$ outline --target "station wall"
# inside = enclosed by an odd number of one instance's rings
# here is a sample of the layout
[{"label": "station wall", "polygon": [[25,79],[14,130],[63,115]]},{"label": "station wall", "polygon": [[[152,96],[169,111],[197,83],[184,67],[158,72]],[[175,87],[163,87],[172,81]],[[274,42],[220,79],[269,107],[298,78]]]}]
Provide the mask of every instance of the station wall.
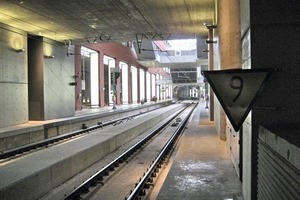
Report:
[{"label": "station wall", "polygon": [[75,75],[74,69],[75,71],[74,57],[67,57],[67,51],[64,45],[44,38],[40,36],[28,36],[28,77],[29,115],[29,120],[46,120],[72,116],[75,114],[75,86],[69,84],[75,82],[74,74]]},{"label": "station wall", "polygon": [[299,54],[300,55],[300,1],[292,1],[287,4],[282,0],[274,2],[270,0],[262,2],[257,1],[251,1],[250,8],[252,8],[251,15],[251,69],[270,68],[274,70],[262,97],[257,101],[256,106],[262,107],[271,109],[256,110],[252,113],[255,117],[253,122],[263,126],[273,132],[275,128],[281,130],[299,127],[300,121],[300,108],[299,104],[300,94],[300,78],[299,80],[300,70],[299,66],[300,62]]},{"label": "station wall", "polygon": [[[297,91],[300,89],[299,74],[300,34],[300,13],[299,15],[300,3],[297,1],[292,1],[287,4],[284,0],[276,1],[242,0],[241,2],[241,24],[242,46],[242,65],[244,69],[263,69],[268,68],[273,70],[271,77],[268,81],[263,92],[257,99],[252,110],[246,119],[243,125],[243,191],[244,199],[268,199],[261,194],[263,193],[272,193],[273,188],[281,187],[282,183],[275,184],[276,181],[267,181],[267,183],[272,185],[267,185],[262,181],[261,177],[268,177],[273,180],[277,178],[277,174],[272,172],[271,168],[272,166],[268,166],[268,171],[261,170],[261,163],[269,163],[272,165],[280,160],[286,163],[290,162],[285,158],[299,151],[300,140],[297,131],[299,129],[300,109],[298,102],[300,95]],[[275,159],[273,163],[269,162],[268,157],[264,155],[262,146],[259,142],[259,136],[261,133],[261,129],[272,132],[274,136],[268,138],[268,142],[264,144],[272,152],[277,149],[281,149],[283,157]],[[278,140],[284,140],[286,145],[288,142],[293,148],[288,147],[282,148],[283,146],[278,144]],[[282,175],[286,178],[290,177],[289,173]],[[299,171],[299,166],[292,164]],[[295,160],[299,160],[299,157],[294,157]],[[284,192],[289,193],[288,188]],[[286,195],[284,199],[290,199]]]},{"label": "station wall", "polygon": [[[241,166],[243,173],[241,178],[243,182],[242,187],[244,199],[250,200],[253,192],[251,191],[252,187],[252,184],[255,185],[256,177],[252,175],[252,169],[256,164],[256,159],[252,159],[255,155],[255,151],[258,151],[255,149],[255,139],[252,135],[252,112],[250,112],[244,122],[242,129],[243,129],[241,139],[242,137],[242,149],[241,147],[242,155],[240,168]],[[241,23],[241,33],[242,43],[241,41],[242,49],[242,69],[251,69],[251,46],[250,18],[250,13],[249,0],[246,1],[241,1],[240,7]],[[253,187],[254,191],[256,189]]]},{"label": "station wall", "polygon": [[119,43],[101,43],[99,44],[92,44],[84,45],[87,47],[96,51],[104,53],[106,55],[128,64],[134,66],[138,68],[142,68],[146,69],[145,67],[140,64],[137,60],[137,58],[135,52],[131,49]]},{"label": "station wall", "polygon": [[66,53],[65,45],[55,43],[44,39],[43,47],[45,52],[49,49],[53,51],[54,58],[48,59],[44,59],[44,98],[45,120],[54,119],[63,117],[74,116],[75,112],[75,86],[70,84],[75,82],[75,70],[74,57],[68,57]]},{"label": "station wall", "polygon": [[[28,53],[28,35],[24,32],[2,24],[0,24],[0,128],[18,125],[26,123],[30,120],[45,120],[73,116],[75,112],[75,88],[68,83],[74,82],[74,57],[68,57],[66,53],[66,49],[64,45],[56,42],[47,40],[41,37],[41,47],[40,58],[38,58]],[[35,60],[41,59],[38,63],[39,67],[33,70],[35,75],[29,75],[29,69],[28,62],[30,59]],[[30,94],[36,97],[42,105],[38,107],[34,103],[30,102]],[[41,89],[41,91],[35,90],[30,91],[29,84],[29,80]],[[39,113],[38,118],[30,119],[31,114],[30,107],[30,103],[33,112]],[[53,54],[54,58],[46,58],[48,53]],[[29,55],[34,57],[29,58]]]},{"label": "station wall", "polygon": [[10,28],[5,26],[1,26],[0,29],[0,128],[24,123],[28,122],[28,92],[27,63],[27,53],[22,51],[18,52],[16,51],[22,49],[27,50],[27,39],[26,34],[20,31],[16,30]]}]

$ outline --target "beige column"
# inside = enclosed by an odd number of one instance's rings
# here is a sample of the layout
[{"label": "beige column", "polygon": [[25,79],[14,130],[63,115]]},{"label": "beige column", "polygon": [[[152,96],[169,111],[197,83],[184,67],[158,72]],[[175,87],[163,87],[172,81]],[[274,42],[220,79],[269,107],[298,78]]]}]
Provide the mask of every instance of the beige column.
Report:
[{"label": "beige column", "polygon": [[[237,68],[241,68],[241,44],[240,21],[240,7],[239,0],[228,0],[226,1],[222,0],[218,0],[217,10],[218,22],[217,21],[218,27],[218,32],[219,38],[218,43],[219,47],[220,69],[223,70]],[[222,140],[226,140],[226,115],[221,107],[219,112],[220,116],[219,126],[220,128],[219,133]]]},{"label": "beige column", "polygon": [[[217,27],[210,26],[212,27],[207,27],[209,32],[208,33],[208,41],[209,41],[208,45],[208,49],[209,51],[208,56],[209,70],[214,70],[214,47],[213,49],[214,43],[214,35],[213,30]],[[211,88],[210,87],[209,95],[210,99],[209,100],[210,120],[210,121],[214,121],[214,94]]]},{"label": "beige column", "polygon": [[[121,103],[121,95],[120,97],[121,85],[120,87],[121,83],[120,78],[119,78],[115,80],[116,82],[116,86],[115,91],[116,89],[115,93],[116,91],[115,95],[116,101],[116,105],[120,105]],[[120,61],[117,57],[115,60],[116,60],[115,63],[115,67],[118,71],[120,68]]]},{"label": "beige column", "polygon": [[218,16],[219,14],[218,21],[219,43],[220,55],[220,66],[222,70],[229,69],[237,68],[241,68],[241,43],[240,20],[240,7],[239,0],[228,0],[226,1],[222,0],[218,0]]},{"label": "beige column", "polygon": [[82,74],[81,65],[81,46],[76,45],[75,48],[74,56],[75,62],[75,79],[76,83],[75,90],[75,110],[77,111],[82,110],[82,83],[81,78]]},{"label": "beige column", "polygon": [[99,53],[99,65],[98,63],[99,67],[99,71],[98,69],[99,73],[99,105],[100,107],[104,107],[105,105],[105,83],[104,79],[105,81],[104,59],[104,54],[101,50]]}]

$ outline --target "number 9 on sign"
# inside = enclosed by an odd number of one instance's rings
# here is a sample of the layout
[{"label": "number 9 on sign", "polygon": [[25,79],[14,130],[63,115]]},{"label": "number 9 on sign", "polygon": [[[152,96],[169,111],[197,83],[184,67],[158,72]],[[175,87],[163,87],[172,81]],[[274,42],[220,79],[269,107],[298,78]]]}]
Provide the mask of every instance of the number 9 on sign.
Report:
[{"label": "number 9 on sign", "polygon": [[234,90],[238,90],[238,92],[234,99],[233,100],[234,103],[239,97],[240,96],[243,89],[243,79],[241,77],[237,76],[233,76],[230,80],[230,87]]}]

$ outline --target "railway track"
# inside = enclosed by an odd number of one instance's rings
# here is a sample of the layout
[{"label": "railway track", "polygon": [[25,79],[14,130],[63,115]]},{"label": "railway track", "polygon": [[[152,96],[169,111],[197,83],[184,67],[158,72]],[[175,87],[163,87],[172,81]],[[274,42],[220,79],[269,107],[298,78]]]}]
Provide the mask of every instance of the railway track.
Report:
[{"label": "railway track", "polygon": [[153,109],[142,112],[128,116],[113,120],[105,122],[99,122],[95,125],[89,127],[84,124],[83,122],[82,127],[83,128],[69,133],[64,134],[54,137],[40,141],[21,146],[19,147],[4,151],[0,154],[0,162],[4,162],[9,159],[11,159],[17,156],[22,156],[22,154],[31,152],[31,151],[39,149],[46,148],[50,145],[60,144],[60,143],[73,138],[76,137],[80,136],[84,134],[87,134],[97,129],[103,128],[110,125],[115,126],[133,119],[134,118],[140,115],[157,110],[160,108],[157,108]]},{"label": "railway track", "polygon": [[102,168],[76,188],[70,193],[65,195],[64,200],[91,199],[96,199],[133,199],[131,200],[141,199],[141,197],[146,195],[146,191],[153,185],[153,181],[161,166],[174,147],[178,138],[184,130],[193,111],[197,104],[192,103],[177,115],[172,117],[154,130],[122,154]]}]

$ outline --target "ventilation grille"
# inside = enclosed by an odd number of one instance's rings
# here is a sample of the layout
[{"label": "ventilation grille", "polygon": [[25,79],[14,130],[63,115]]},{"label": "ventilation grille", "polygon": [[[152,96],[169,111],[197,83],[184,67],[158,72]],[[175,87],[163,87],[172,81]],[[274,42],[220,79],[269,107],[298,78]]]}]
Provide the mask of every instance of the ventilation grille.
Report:
[{"label": "ventilation grille", "polygon": [[297,169],[293,166],[276,152],[267,145],[261,140],[259,140],[258,151],[258,200],[279,200],[277,199],[291,200],[300,199],[300,174],[299,169]]}]

